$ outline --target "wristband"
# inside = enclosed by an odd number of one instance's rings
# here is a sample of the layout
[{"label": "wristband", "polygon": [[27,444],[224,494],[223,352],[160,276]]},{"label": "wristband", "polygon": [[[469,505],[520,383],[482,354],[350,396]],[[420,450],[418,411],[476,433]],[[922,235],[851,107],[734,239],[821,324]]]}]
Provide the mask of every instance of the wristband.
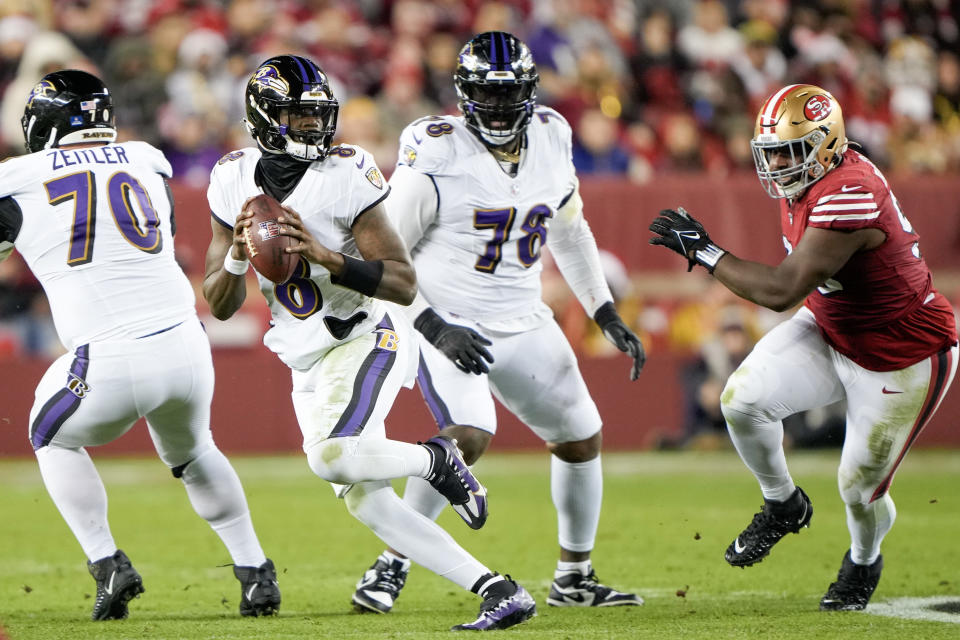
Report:
[{"label": "wristband", "polygon": [[344,261],[343,269],[338,276],[331,275],[331,283],[352,289],[372,298],[382,278],[384,267],[383,260],[367,261],[342,254]]},{"label": "wristband", "polygon": [[430,344],[435,344],[436,339],[439,334],[447,324],[432,308],[429,307],[418,315],[414,322],[415,329],[425,336]]},{"label": "wristband", "polygon": [[694,258],[696,262],[703,266],[712,274],[720,258],[727,253],[727,252],[711,242],[701,249],[694,251]]},{"label": "wristband", "polygon": [[609,301],[601,305],[594,314],[593,318],[599,327],[603,329],[612,322],[620,320],[619,314],[613,302]]},{"label": "wristband", "polygon": [[246,274],[250,264],[248,259],[237,260],[232,258],[232,248],[226,252],[223,268],[229,273],[238,276],[242,276]]}]

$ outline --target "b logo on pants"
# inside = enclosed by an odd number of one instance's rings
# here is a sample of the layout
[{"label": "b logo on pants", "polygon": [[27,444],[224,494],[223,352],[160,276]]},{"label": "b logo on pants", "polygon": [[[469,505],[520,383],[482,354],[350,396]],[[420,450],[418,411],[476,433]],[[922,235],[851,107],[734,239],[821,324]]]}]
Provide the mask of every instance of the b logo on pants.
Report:
[{"label": "b logo on pants", "polygon": [[379,349],[391,351],[397,351],[398,347],[399,339],[398,335],[394,331],[387,329],[378,329],[379,338],[377,344],[377,348]]}]

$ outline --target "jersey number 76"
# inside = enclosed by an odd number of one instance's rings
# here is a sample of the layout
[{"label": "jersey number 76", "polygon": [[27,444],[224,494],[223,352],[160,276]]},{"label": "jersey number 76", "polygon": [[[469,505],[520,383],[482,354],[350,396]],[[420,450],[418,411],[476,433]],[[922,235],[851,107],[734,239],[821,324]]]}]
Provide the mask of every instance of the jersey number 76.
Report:
[{"label": "jersey number 76", "polygon": [[[502,245],[508,241],[516,215],[516,207],[503,209],[483,210],[474,210],[474,229],[493,229],[494,236],[486,245],[484,254],[478,257],[474,266],[475,270],[493,274],[502,259]],[[552,217],[553,211],[546,204],[537,204],[530,209],[520,227],[524,234],[517,241],[517,251],[520,262],[526,269],[532,266],[540,259],[540,250],[547,238],[546,218]]]}]

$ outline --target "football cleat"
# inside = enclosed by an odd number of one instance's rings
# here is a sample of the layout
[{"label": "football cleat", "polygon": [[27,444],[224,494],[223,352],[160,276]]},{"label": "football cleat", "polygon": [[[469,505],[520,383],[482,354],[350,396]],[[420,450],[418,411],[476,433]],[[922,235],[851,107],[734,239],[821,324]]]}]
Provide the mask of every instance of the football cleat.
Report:
[{"label": "football cleat", "polygon": [[488,516],[486,490],[473,475],[464,460],[455,440],[444,436],[436,436],[421,444],[430,452],[432,460],[429,475],[425,478],[434,488],[449,501],[456,512],[472,529],[480,529],[484,524]]},{"label": "football cleat", "polygon": [[506,576],[506,583],[509,588],[504,593],[490,596],[485,599],[481,605],[478,617],[475,621],[454,626],[451,631],[485,631],[503,629],[519,624],[536,615],[536,603],[530,594],[521,586]]},{"label": "football cleat", "polygon": [[559,572],[555,576],[547,600],[547,604],[552,606],[583,607],[635,606],[644,604],[643,598],[631,593],[620,592],[600,583],[592,568],[589,574],[585,575],[576,570]]},{"label": "football cleat", "polygon": [[128,618],[128,602],[145,591],[141,576],[133,567],[129,559],[122,550],[117,550],[114,554],[92,563],[88,561],[88,570],[96,581],[97,589],[96,598],[91,617],[94,621]]},{"label": "football cleat", "polygon": [[820,611],[857,611],[865,609],[879,581],[883,566],[883,560],[881,554],[872,565],[859,565],[852,562],[849,549],[844,556],[837,580],[831,584],[820,602]]},{"label": "football cleat", "polygon": [[352,600],[355,610],[362,612],[386,613],[390,612],[404,585],[412,562],[407,558],[390,560],[381,553],[376,561],[365,573],[357,584]]},{"label": "football cleat", "polygon": [[260,567],[244,566],[234,566],[233,570],[236,577],[241,582],[241,597],[239,609],[241,615],[256,617],[278,614],[281,602],[281,593],[278,585],[274,563],[268,558]]},{"label": "football cleat", "polygon": [[785,501],[781,502],[766,500],[760,512],[756,513],[752,521],[744,531],[730,544],[725,553],[725,559],[731,566],[746,567],[761,561],[768,555],[772,547],[788,533],[798,533],[801,528],[809,526],[813,511],[811,502],[801,488],[797,487],[792,495]]}]

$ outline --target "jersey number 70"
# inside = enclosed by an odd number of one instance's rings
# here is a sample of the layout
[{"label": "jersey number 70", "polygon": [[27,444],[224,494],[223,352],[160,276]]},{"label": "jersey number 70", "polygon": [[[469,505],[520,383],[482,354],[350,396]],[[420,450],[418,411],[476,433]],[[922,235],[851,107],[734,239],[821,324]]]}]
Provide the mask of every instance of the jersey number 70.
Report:
[{"label": "jersey number 70", "polygon": [[[112,175],[108,181],[107,190],[109,206],[117,227],[125,239],[136,248],[150,254],[159,253],[162,249],[162,237],[159,230],[160,220],[144,187],[134,176],[122,171]],[[90,171],[82,171],[57,178],[44,184],[51,205],[56,205],[74,199],[74,209],[67,263],[71,267],[89,263],[93,258],[97,204],[97,193],[95,175]],[[143,217],[143,221],[137,214],[137,208]]]}]

